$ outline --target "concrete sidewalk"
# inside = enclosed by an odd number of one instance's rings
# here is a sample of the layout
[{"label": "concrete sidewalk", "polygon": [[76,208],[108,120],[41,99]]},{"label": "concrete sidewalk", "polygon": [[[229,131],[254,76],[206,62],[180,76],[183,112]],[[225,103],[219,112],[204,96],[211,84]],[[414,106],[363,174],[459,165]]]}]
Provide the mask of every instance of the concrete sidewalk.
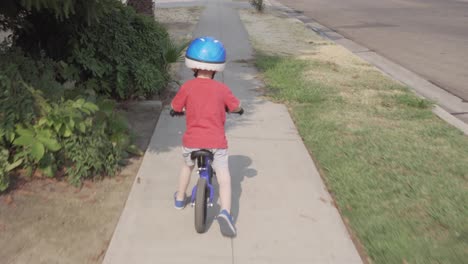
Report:
[{"label": "concrete sidewalk", "polygon": [[[254,89],[261,84],[254,78],[256,70],[244,61],[252,58],[252,49],[249,44],[247,34],[235,8],[244,5],[237,2],[208,0],[200,3],[206,6],[193,37],[209,35],[220,39],[226,45],[229,62],[224,73],[217,76],[219,80],[225,82],[241,100],[246,111],[245,116],[228,116],[227,131],[230,148],[230,167],[232,176],[233,202],[232,212],[238,229],[238,237],[231,239],[222,237],[215,220],[205,234],[197,234],[194,229],[194,211],[189,207],[182,211],[173,209],[173,196],[177,183],[178,172],[182,162],[180,145],[185,122],[183,118],[170,118],[167,109],[162,113],[121,217],[110,244],[103,263],[121,264],[134,263],[140,264],[167,263],[253,263],[257,264],[266,263],[362,263],[357,251],[298,133],[285,106],[273,103],[259,97]],[[163,4],[158,1],[161,7],[188,5],[190,2]],[[181,72],[185,79],[191,78],[190,70],[183,68]],[[220,205],[211,208],[210,215],[211,222]]]}]

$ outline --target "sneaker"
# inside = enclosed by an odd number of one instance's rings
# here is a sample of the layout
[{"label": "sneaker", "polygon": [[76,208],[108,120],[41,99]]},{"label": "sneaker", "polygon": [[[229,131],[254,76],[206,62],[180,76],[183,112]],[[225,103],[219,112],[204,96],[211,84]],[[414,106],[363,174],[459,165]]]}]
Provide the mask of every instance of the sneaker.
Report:
[{"label": "sneaker", "polygon": [[179,202],[176,198],[177,196],[177,192],[175,192],[174,197],[175,208],[179,210],[184,209],[186,205],[185,196],[184,194],[184,200],[180,201]]},{"label": "sneaker", "polygon": [[226,211],[228,210],[222,210],[218,216],[217,217],[218,222],[220,226],[220,230],[223,235],[229,237],[235,237],[236,235],[236,228],[235,228],[232,216]]}]

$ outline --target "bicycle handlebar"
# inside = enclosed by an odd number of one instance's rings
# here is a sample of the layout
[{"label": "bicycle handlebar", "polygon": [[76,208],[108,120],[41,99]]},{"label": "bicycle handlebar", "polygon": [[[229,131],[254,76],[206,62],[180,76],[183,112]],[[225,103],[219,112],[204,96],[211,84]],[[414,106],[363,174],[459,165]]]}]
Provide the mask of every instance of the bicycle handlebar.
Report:
[{"label": "bicycle handlebar", "polygon": [[184,116],[185,114],[185,112],[184,111],[180,112],[174,111],[176,110],[171,109],[170,111],[170,115],[171,117],[178,116]]},{"label": "bicycle handlebar", "polygon": [[[185,111],[179,112],[176,111],[172,109],[170,111],[170,115],[171,117],[178,116],[183,116],[185,115]],[[226,107],[226,112],[228,113],[232,113],[242,115],[244,113],[244,109],[242,108],[240,108],[240,111],[236,112],[229,112],[229,111]]]},{"label": "bicycle handlebar", "polygon": [[229,113],[233,113],[241,115],[243,115],[244,111],[244,108],[243,110],[242,106],[238,112],[227,112]]}]

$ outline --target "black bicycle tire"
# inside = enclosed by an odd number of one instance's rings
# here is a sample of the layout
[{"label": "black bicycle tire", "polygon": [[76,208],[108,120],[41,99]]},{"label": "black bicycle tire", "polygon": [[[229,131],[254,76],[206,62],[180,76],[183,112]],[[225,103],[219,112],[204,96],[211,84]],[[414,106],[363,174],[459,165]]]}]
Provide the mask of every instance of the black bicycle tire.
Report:
[{"label": "black bicycle tire", "polygon": [[195,228],[198,233],[204,233],[206,230],[207,205],[207,183],[206,179],[200,177],[197,183],[197,189],[195,203]]}]

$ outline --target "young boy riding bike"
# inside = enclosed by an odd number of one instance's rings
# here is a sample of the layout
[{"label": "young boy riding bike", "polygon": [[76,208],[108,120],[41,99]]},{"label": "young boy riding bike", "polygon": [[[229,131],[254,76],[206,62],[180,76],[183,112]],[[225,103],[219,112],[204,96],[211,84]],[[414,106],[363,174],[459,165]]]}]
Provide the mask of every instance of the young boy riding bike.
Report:
[{"label": "young boy riding bike", "polygon": [[236,236],[236,229],[230,212],[231,206],[231,178],[228,165],[227,141],[224,126],[226,118],[226,111],[231,112],[243,113],[239,100],[233,95],[228,86],[213,79],[216,73],[224,70],[226,53],[223,44],[219,41],[210,37],[201,37],[192,41],[187,50],[185,60],[186,66],[194,71],[195,78],[184,83],[173,100],[171,106],[174,111],[181,112],[185,110],[186,120],[186,131],[183,137],[183,155],[185,162],[181,169],[178,189],[174,196],[176,209],[183,209],[186,204],[186,192],[194,165],[189,154],[195,150],[204,149],[210,150],[214,155],[214,160],[212,166],[215,171],[219,186],[221,205],[221,211],[217,217],[222,234],[231,237]]}]

